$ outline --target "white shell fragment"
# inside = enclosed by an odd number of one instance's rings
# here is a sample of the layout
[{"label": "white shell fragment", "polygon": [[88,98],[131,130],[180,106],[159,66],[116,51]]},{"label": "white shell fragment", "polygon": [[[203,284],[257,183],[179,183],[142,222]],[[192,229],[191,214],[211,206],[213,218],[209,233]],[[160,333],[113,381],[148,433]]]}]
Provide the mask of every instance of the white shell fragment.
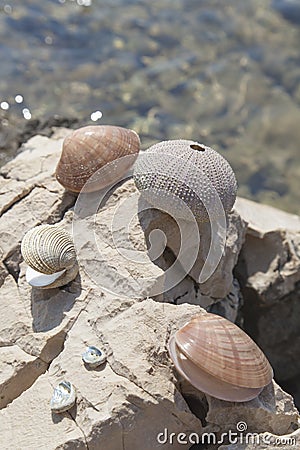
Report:
[{"label": "white shell fragment", "polygon": [[60,276],[64,274],[66,270],[65,269],[61,271],[51,274],[44,274],[35,270],[30,267],[28,267],[26,271],[26,280],[31,286],[36,287],[45,287],[50,285],[57,280]]},{"label": "white shell fragment", "polygon": [[52,397],[50,403],[51,410],[56,413],[61,413],[66,411],[70,409],[75,404],[76,398],[76,391],[74,386],[68,381],[62,381],[55,389]]},{"label": "white shell fragment", "polygon": [[88,346],[82,356],[82,360],[83,360],[85,364],[92,368],[95,368],[102,364],[106,361],[106,355],[100,350],[97,347],[93,346]]}]

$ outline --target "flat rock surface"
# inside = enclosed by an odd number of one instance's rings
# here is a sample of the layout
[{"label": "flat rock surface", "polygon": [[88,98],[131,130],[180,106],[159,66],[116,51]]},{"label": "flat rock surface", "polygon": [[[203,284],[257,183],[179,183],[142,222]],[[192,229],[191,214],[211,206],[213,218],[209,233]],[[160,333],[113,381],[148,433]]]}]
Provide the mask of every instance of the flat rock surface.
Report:
[{"label": "flat rock surface", "polygon": [[300,217],[283,211],[268,205],[260,204],[244,198],[237,197],[234,208],[243,218],[248,224],[248,228],[251,229],[252,233],[262,237],[266,232],[274,231],[274,229],[282,229],[288,231],[299,231],[300,227]]}]

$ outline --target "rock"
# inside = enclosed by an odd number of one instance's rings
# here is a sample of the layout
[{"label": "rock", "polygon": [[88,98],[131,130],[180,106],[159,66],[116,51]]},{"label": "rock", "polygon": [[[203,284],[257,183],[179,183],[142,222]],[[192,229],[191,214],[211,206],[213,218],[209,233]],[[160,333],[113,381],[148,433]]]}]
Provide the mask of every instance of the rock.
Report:
[{"label": "rock", "polygon": [[285,381],[300,374],[300,349],[299,319],[300,311],[299,299],[300,295],[300,285],[299,283],[294,291],[283,297],[271,307],[260,311],[256,325],[257,335],[257,341],[264,350],[266,354],[272,363],[278,380]]},{"label": "rock", "polygon": [[[58,442],[63,440],[66,433],[65,427],[57,428],[57,423],[76,424],[83,434],[89,449],[98,448],[97,441],[109,449],[132,448],[154,449],[157,442],[157,436],[166,429],[175,435],[208,432],[221,433],[235,426],[242,418],[253,432],[265,430],[287,433],[298,419],[298,414],[294,407],[290,397],[283,393],[276,385],[267,387],[258,398],[250,402],[234,404],[207,397],[208,411],[205,418],[206,425],[203,429],[200,419],[191,413],[184,398],[176,386],[176,379],[180,380],[177,374],[172,375],[172,365],[167,355],[165,346],[169,336],[200,309],[196,306],[163,304],[149,299],[129,305],[120,300],[114,303],[114,298],[108,294],[101,296],[95,291],[69,332],[62,352],[52,361],[48,373],[41,376],[31,388],[15,399],[13,403],[0,413],[0,429],[10,418],[10,426],[16,429],[11,438],[11,448],[35,448],[39,445],[46,449],[51,447],[40,433],[46,419],[47,430],[46,439],[52,430]],[[45,409],[50,417],[49,404],[40,389],[47,392],[50,399],[49,387],[54,386],[63,379],[71,380],[78,390],[77,406],[62,415],[63,419],[53,413],[51,422],[45,418]],[[88,370],[82,361],[81,355],[86,345],[96,345],[107,353],[108,357],[107,363],[95,370]],[[20,418],[18,411],[23,407],[25,399],[30,402],[33,418],[30,439],[26,441],[22,427],[16,425]],[[205,400],[195,399],[199,409],[205,409]],[[83,438],[81,434],[73,440],[73,445],[81,445]],[[150,423],[151,427],[145,438],[145,426]],[[183,448],[175,443],[165,448]],[[39,394],[39,402],[35,404],[35,398]],[[36,391],[31,391],[35,385]]]},{"label": "rock", "polygon": [[[166,214],[154,209],[146,209],[139,214],[141,225],[146,234],[148,241],[151,240],[151,234],[155,230],[159,229],[164,233],[167,247],[178,257],[180,251],[179,261],[186,274],[187,268],[192,266],[188,272],[192,279],[196,282],[201,295],[209,299],[206,303],[207,306],[222,299],[227,296],[232,289],[233,277],[232,271],[237,261],[238,256],[244,240],[245,232],[245,223],[237,213],[233,212],[229,214],[227,233],[225,233],[225,252],[220,257],[220,261],[217,258],[218,252],[215,248],[211,258],[212,265],[215,269],[209,279],[205,282],[199,283],[199,278],[210,250],[211,232],[209,223],[198,223],[199,241],[197,234],[194,229],[194,224],[182,221],[177,224],[173,218]],[[146,208],[145,201],[141,200],[141,209]],[[220,243],[216,239],[215,246]],[[199,303],[205,307],[205,299],[203,304]]]},{"label": "rock", "polygon": [[299,323],[300,263],[300,216],[289,214],[269,206],[261,205],[245,199],[238,198],[235,206],[236,210],[248,224],[245,241],[239,257],[239,261],[235,271],[241,285],[244,299],[245,321],[245,327],[247,331],[264,351],[274,368],[276,380],[285,381],[300,374],[299,352],[300,344],[299,334],[300,330]]},{"label": "rock", "polygon": [[[165,347],[170,332],[176,328],[178,322],[183,323],[200,308],[193,307],[166,305],[149,300],[136,303],[129,308],[120,302],[116,304],[114,314],[103,314],[107,309],[107,305],[115,300],[107,294],[99,302],[96,295],[90,301],[86,310],[80,316],[68,336],[64,350],[51,364],[49,374],[52,385],[64,377],[72,380],[78,391],[77,414],[76,420],[86,436],[89,448],[97,448],[95,437],[104,435],[102,445],[110,449],[122,448],[140,448],[151,450],[157,445],[156,436],[165,426],[176,433],[183,431],[189,432],[195,429],[201,431],[201,421],[191,414],[186,403],[171,381],[171,365]],[[107,363],[95,370],[87,370],[81,359],[81,355],[87,345],[95,345],[106,352],[108,356]],[[114,441],[110,443],[111,435],[107,429],[110,423],[116,423],[114,434]],[[145,435],[147,424],[151,423],[151,430]]]},{"label": "rock", "polygon": [[16,179],[7,179],[2,176],[0,180],[0,192],[1,198],[0,196],[1,201],[0,212],[1,215],[9,209],[12,205],[28,195],[32,189],[31,185],[21,181],[17,181]]},{"label": "rock", "polygon": [[247,281],[246,285],[247,289],[254,291],[261,306],[269,306],[294,290],[297,282],[300,281],[300,217],[295,215],[289,214],[272,207],[258,204],[249,200],[238,198],[235,205],[235,209],[248,224],[245,242],[240,257],[240,270]]},{"label": "rock", "polygon": [[241,420],[246,423],[248,432],[254,432],[259,433],[265,431],[281,434],[286,434],[293,431],[298,425],[299,416],[294,404],[291,396],[283,392],[281,388],[274,382],[265,388],[258,397],[248,402],[233,405],[229,402],[225,402],[208,396],[208,403],[209,409],[206,418],[208,423],[218,426],[220,431],[225,432],[231,429],[237,431],[237,423]]},{"label": "rock", "polygon": [[2,121],[0,125],[0,165],[3,165],[18,153],[21,145],[29,140],[32,136],[39,135],[47,136],[49,137],[56,133],[57,127],[72,128],[81,126],[77,118],[64,117],[57,115],[49,116],[45,119],[36,119],[24,120],[10,115],[9,118],[5,118],[1,117]]},{"label": "rock", "polygon": [[[164,445],[166,449],[190,448],[189,443],[181,444],[177,438],[182,432],[186,435],[214,432],[218,434],[244,419],[252,431],[288,434],[297,425],[298,414],[289,395],[273,384],[264,389],[257,399],[242,404],[224,402],[211,398],[196,390],[179,376],[169,358],[166,345],[171,334],[201,310],[202,305],[235,321],[241,301],[239,287],[232,274],[244,238],[245,224],[236,211],[230,215],[225,254],[211,280],[199,285],[195,273],[173,272],[176,283],[166,293],[168,271],[176,257],[176,231],[168,218],[150,214],[147,219],[137,215],[139,195],[131,179],[118,185],[98,208],[99,194],[77,202],[74,209],[75,196],[64,192],[53,176],[63,137],[68,131],[59,129],[53,138],[37,137],[29,141],[23,153],[1,170],[3,180],[2,213],[0,220],[1,243],[0,288],[1,299],[0,306],[0,432],[5,449],[25,448],[62,449],[84,448],[113,450],[142,448],[148,450],[160,447],[166,431],[172,434],[173,443],[168,439]],[[70,231],[72,226],[81,270],[76,279],[62,288],[45,290],[32,289],[25,281],[26,266],[20,255],[20,242],[25,231],[33,226],[44,223],[59,223]],[[77,401],[74,407],[60,415],[51,412],[49,403],[54,387],[65,378],[77,388]],[[94,345],[107,353],[107,362],[98,368],[90,369],[84,365],[81,356],[87,345]],[[161,252],[161,235],[158,228],[166,226],[170,239]],[[203,262],[196,261],[199,270]],[[149,233],[156,228],[155,235]]]},{"label": "rock", "polygon": [[54,179],[55,166],[60,154],[63,137],[71,131],[59,130],[52,139],[40,136],[36,136],[28,141],[24,147],[24,151],[0,170],[0,188],[3,193],[0,199],[0,236],[1,240],[0,249],[1,260],[5,260],[14,253],[26,230],[43,222],[57,222],[66,210],[74,204],[76,197],[72,194],[66,192]]},{"label": "rock", "polygon": [[239,283],[238,283],[237,279],[233,279],[232,288],[227,296],[223,299],[217,302],[212,304],[205,309],[209,312],[220,315],[220,316],[224,317],[233,322],[236,322],[238,314],[238,312],[241,307],[243,303],[242,295],[241,295]]},{"label": "rock", "polygon": [[[133,180],[128,180],[122,186],[118,187],[96,214],[99,201],[99,192],[79,196],[74,212],[73,229],[74,240],[80,265],[97,285],[119,296],[125,296],[129,298],[143,298],[149,296],[160,296],[164,289],[164,282],[165,276],[164,271],[152,262],[148,254],[144,233],[139,224],[136,208],[136,203],[138,196]],[[95,266],[101,264],[101,270],[95,270]]]},{"label": "rock", "polygon": [[83,450],[87,448],[85,438],[82,432],[76,423],[70,415],[66,413],[62,416],[55,416],[51,414],[49,402],[53,392],[53,387],[49,382],[47,373],[39,377],[34,384],[14,401],[5,408],[0,411],[1,419],[0,425],[1,437],[3,444],[2,448],[6,450],[17,449],[34,449],[41,448],[45,449],[72,448]]},{"label": "rock", "polygon": [[16,345],[12,345],[12,346],[0,348],[1,369],[0,388],[0,410],[23,392],[28,389],[41,374],[45,372],[48,367],[46,363],[39,358],[36,358],[24,352]]},{"label": "rock", "polygon": [[[274,382],[267,386],[258,397],[248,402],[240,403],[234,403],[227,402],[208,396],[206,400],[201,393],[185,381],[180,383],[180,389],[183,395],[192,411],[200,417],[203,424],[205,425],[199,438],[194,440],[194,444],[212,444],[208,448],[223,448],[220,444],[227,442],[231,444],[238,443],[237,447],[231,447],[237,450],[245,447],[239,447],[240,443],[245,442],[251,443],[250,439],[247,433],[251,433],[253,440],[263,430],[270,434],[275,433],[280,434],[279,430],[280,428],[283,434],[289,434],[299,427],[299,415],[297,410],[294,405],[292,397],[287,394]],[[230,445],[229,447],[224,446],[227,450],[231,449]]]},{"label": "rock", "polygon": [[274,229],[283,229],[292,232],[299,230],[300,224],[300,217],[294,214],[291,214],[268,205],[260,204],[244,198],[237,197],[234,209],[240,214],[244,221],[248,223],[248,231],[257,236],[263,237],[267,232],[274,231]]},{"label": "rock", "polygon": [[26,334],[31,328],[31,318],[30,309],[26,311],[23,300],[14,278],[10,275],[8,273],[1,287],[0,318],[0,338],[1,346],[7,346],[15,344],[17,338],[23,334]]}]

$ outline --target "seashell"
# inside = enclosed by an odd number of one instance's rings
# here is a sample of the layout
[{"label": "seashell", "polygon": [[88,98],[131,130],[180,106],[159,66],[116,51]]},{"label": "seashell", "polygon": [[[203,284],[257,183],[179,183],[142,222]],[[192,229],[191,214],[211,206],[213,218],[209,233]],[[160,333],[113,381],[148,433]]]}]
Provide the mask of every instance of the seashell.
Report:
[{"label": "seashell", "polygon": [[273,371],[267,359],[261,350],[246,333],[234,324],[222,317],[208,313],[195,316],[172,336],[168,344],[170,357],[179,373],[199,390],[214,397],[224,400],[239,402],[251,400],[257,396],[265,386],[269,384],[273,377]]},{"label": "seashell", "polygon": [[21,252],[24,259],[28,266],[26,273],[26,279],[29,284],[35,287],[42,288],[53,288],[67,284],[75,278],[78,272],[78,266],[76,258],[75,248],[71,237],[69,233],[60,227],[55,225],[40,225],[28,231],[23,238],[21,245]]},{"label": "seashell", "polygon": [[50,403],[51,410],[56,413],[61,413],[66,411],[70,409],[75,404],[76,398],[76,390],[74,386],[68,381],[61,381],[55,389],[52,397]]},{"label": "seashell", "polygon": [[[142,196],[155,208],[164,210],[174,217],[188,220],[186,209],[187,206],[192,213],[191,218],[195,217],[199,221],[206,221],[211,217],[217,217],[224,213],[228,213],[232,208],[236,198],[237,184],[234,173],[230,165],[220,154],[209,147],[190,140],[170,140],[161,142],[152,146],[139,156],[134,166],[134,181]],[[208,217],[207,208],[211,211]],[[220,201],[216,201],[218,197]]]},{"label": "seashell", "polygon": [[[103,188],[120,179],[134,163],[140,148],[140,139],[135,131],[121,127],[105,125],[87,126],[76,130],[64,139],[62,153],[56,169],[56,177],[59,183],[63,185],[67,190],[75,192],[80,192],[92,175],[94,175],[84,190],[86,192],[92,192]],[[103,168],[108,164],[107,168],[96,173],[99,169]]]},{"label": "seashell", "polygon": [[97,347],[93,346],[88,346],[82,356],[82,358],[85,364],[92,368],[95,368],[102,364],[106,361],[106,355],[100,350]]}]

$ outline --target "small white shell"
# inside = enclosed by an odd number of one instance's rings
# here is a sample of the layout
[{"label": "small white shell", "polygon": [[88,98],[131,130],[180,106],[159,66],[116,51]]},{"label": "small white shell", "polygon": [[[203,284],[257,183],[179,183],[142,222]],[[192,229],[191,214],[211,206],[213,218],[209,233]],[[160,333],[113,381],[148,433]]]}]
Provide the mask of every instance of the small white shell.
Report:
[{"label": "small white shell", "polygon": [[62,381],[55,389],[52,397],[50,403],[51,410],[56,413],[61,413],[70,409],[75,404],[76,398],[76,390],[74,386],[68,381]]},{"label": "small white shell", "polygon": [[82,360],[83,360],[85,364],[92,368],[95,368],[102,364],[106,361],[106,356],[103,351],[99,350],[97,347],[93,346],[88,346],[82,356]]}]

